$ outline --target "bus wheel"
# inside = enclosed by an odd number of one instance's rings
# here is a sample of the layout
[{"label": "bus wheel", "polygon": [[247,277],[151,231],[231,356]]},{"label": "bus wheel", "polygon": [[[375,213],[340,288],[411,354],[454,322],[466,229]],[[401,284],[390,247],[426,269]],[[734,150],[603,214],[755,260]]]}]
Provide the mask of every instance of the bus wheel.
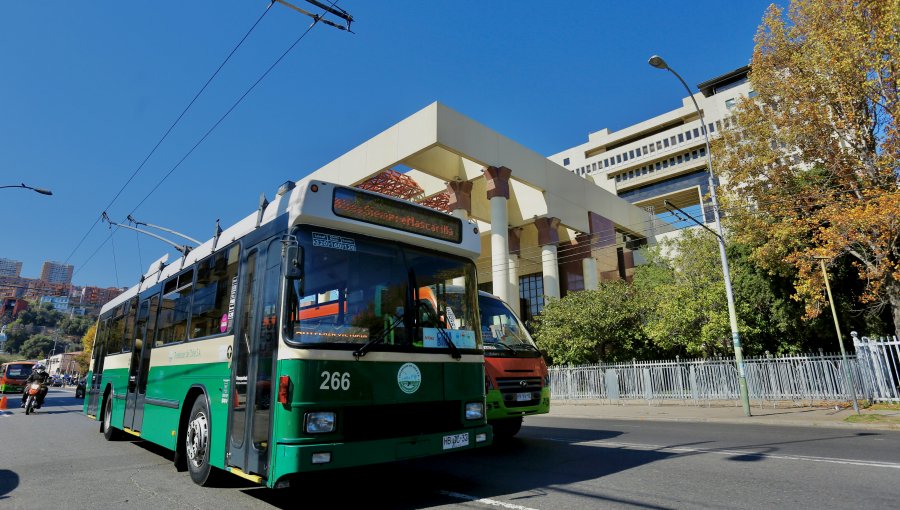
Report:
[{"label": "bus wheel", "polygon": [[104,407],[103,413],[102,426],[104,437],[107,441],[113,441],[119,438],[118,430],[111,425],[112,403],[112,396],[110,395],[106,400]]},{"label": "bus wheel", "polygon": [[505,419],[491,423],[495,440],[500,441],[511,439],[514,436],[520,431],[522,425],[523,419],[520,417],[517,418]]},{"label": "bus wheel", "polygon": [[209,463],[210,451],[210,415],[208,405],[205,397],[201,395],[196,398],[189,416],[185,434],[185,452],[188,470],[193,481],[202,486],[208,486],[212,484],[215,478],[212,467]]}]

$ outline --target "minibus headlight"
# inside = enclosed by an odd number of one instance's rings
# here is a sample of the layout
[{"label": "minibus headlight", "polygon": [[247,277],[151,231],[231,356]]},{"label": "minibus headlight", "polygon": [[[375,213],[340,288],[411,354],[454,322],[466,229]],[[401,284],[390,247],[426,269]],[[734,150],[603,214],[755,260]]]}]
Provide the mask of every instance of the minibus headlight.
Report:
[{"label": "minibus headlight", "polygon": [[305,414],[305,422],[304,429],[307,434],[317,434],[333,432],[335,429],[336,416],[334,412],[310,412]]},{"label": "minibus headlight", "polygon": [[484,402],[471,402],[466,404],[465,409],[466,420],[473,420],[482,419],[484,416]]}]

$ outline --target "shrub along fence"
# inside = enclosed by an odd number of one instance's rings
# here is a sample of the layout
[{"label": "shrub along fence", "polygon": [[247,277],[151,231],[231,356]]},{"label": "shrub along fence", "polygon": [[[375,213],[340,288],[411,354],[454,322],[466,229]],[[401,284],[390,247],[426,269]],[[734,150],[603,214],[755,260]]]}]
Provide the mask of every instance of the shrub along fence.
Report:
[{"label": "shrub along fence", "polygon": [[[899,402],[898,385],[900,378],[900,344],[897,340],[858,338],[854,331],[853,336],[857,355],[847,355],[853,386],[848,385],[840,354],[813,354],[789,356],[766,356],[745,358],[746,374],[750,398],[762,405],[766,402],[789,401],[810,403],[851,399],[854,386],[858,398],[878,402]],[[596,364],[571,367],[557,366],[549,368],[552,399],[597,399],[611,401],[627,400],[678,401],[700,404],[725,400],[740,400],[736,366],[733,358],[685,359]]]}]

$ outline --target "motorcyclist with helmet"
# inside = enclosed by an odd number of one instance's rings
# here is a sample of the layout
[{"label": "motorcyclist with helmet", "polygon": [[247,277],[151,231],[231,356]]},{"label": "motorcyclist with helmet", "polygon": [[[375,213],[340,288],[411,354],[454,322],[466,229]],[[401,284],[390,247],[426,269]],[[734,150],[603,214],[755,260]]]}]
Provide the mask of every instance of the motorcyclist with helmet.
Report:
[{"label": "motorcyclist with helmet", "polygon": [[25,390],[22,397],[21,407],[24,408],[25,406],[28,394],[28,387],[32,382],[36,382],[40,383],[41,387],[35,403],[35,409],[38,409],[42,406],[44,399],[48,392],[48,388],[47,383],[50,377],[50,376],[45,367],[41,362],[34,365],[32,373],[28,377],[25,382]]}]

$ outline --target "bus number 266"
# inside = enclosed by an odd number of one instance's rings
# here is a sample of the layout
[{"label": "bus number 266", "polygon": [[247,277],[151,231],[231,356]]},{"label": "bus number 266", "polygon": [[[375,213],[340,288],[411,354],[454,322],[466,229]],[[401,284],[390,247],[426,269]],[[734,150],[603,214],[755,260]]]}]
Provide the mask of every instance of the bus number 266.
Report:
[{"label": "bus number 266", "polygon": [[332,372],[324,371],[319,375],[323,379],[319,389],[326,390],[349,390],[350,386],[350,374],[347,372],[339,373],[341,372]]}]

